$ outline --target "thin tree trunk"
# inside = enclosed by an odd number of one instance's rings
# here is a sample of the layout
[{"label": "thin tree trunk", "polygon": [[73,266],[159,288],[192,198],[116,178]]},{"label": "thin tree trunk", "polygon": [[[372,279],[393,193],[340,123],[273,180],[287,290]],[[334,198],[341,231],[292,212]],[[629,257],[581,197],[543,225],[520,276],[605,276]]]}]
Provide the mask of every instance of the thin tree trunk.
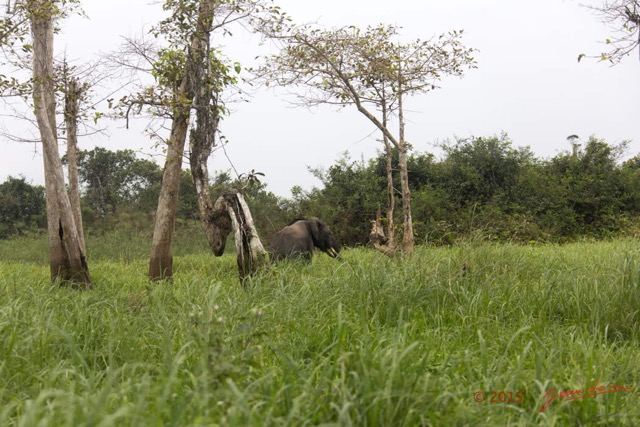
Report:
[{"label": "thin tree trunk", "polygon": [[91,285],[89,273],[83,249],[80,244],[76,225],[73,216],[70,202],[64,183],[63,169],[58,149],[55,119],[55,102],[53,74],[53,6],[47,1],[30,0],[27,4],[33,37],[33,75],[34,87],[33,96],[35,113],[43,145],[48,232],[51,279],[71,282],[72,285],[86,287]]},{"label": "thin tree trunk", "polygon": [[149,269],[149,280],[158,280],[171,279],[173,274],[172,241],[175,228],[175,222],[180,185],[182,159],[188,126],[188,113],[182,112],[174,116],[170,138],[168,142],[167,155],[164,168],[162,184],[159,197],[155,220]]},{"label": "thin tree trunk", "polygon": [[[395,213],[395,195],[393,179],[393,149],[386,134],[383,133],[383,140],[385,148],[386,160],[387,191],[388,201],[386,217],[387,218],[386,231],[387,229],[386,236],[390,246],[395,244],[394,211]],[[383,119],[383,125],[386,129],[388,123],[387,116],[387,110],[386,101],[383,101],[382,109]]]},{"label": "thin tree trunk", "polygon": [[399,151],[399,167],[401,182],[403,213],[404,224],[403,225],[403,233],[402,248],[404,252],[412,252],[414,245],[414,236],[412,220],[411,205],[411,197],[409,185],[407,163],[407,148],[405,143]]},{"label": "thin tree trunk", "polygon": [[194,102],[196,110],[196,127],[190,131],[190,158],[191,174],[196,190],[199,214],[205,235],[210,248],[215,255],[220,257],[223,253],[228,232],[223,233],[216,224],[214,220],[214,208],[209,186],[208,160],[215,145],[215,135],[217,131],[220,119],[217,108],[217,98],[211,106],[213,95],[209,82],[210,72],[210,49],[208,45],[205,54],[201,61],[197,65],[193,84],[197,88]]},{"label": "thin tree trunk", "polygon": [[191,174],[196,190],[199,214],[205,235],[210,248],[216,256],[222,255],[224,248],[218,229],[215,224],[214,219],[214,209],[209,187],[209,176],[207,162],[211,151],[211,147],[206,147],[194,141],[192,137],[191,155],[190,158]]},{"label": "thin tree trunk", "polygon": [[181,168],[190,114],[195,94],[194,87],[194,75],[208,45],[209,34],[212,24],[214,5],[213,0],[201,0],[199,8],[197,25],[189,49],[184,75],[174,94],[173,121],[168,146],[167,156],[163,174],[163,178],[155,221],[149,268],[149,280],[171,279],[173,275],[172,262],[172,245],[180,184]]},{"label": "thin tree trunk", "polygon": [[386,216],[387,220],[386,228],[387,230],[387,235],[390,241],[395,242],[395,227],[394,223],[395,201],[395,191],[393,181],[393,170],[392,159],[393,153],[392,148],[385,136],[386,167],[387,179],[387,185],[388,203]]},{"label": "thin tree trunk", "polygon": [[67,155],[68,167],[69,189],[69,196],[72,207],[74,219],[78,232],[78,238],[82,251],[86,254],[86,247],[84,237],[81,209],[79,183],[78,164],[77,133],[77,125],[80,99],[82,95],[82,91],[75,78],[70,78],[66,87],[65,100],[65,119],[67,138]]},{"label": "thin tree trunk", "polygon": [[414,247],[414,235],[412,222],[411,203],[411,196],[409,184],[408,167],[407,145],[405,137],[402,90],[399,90],[398,98],[399,124],[399,170],[401,181],[402,202],[403,210],[403,235],[402,248],[404,252],[412,252]]}]

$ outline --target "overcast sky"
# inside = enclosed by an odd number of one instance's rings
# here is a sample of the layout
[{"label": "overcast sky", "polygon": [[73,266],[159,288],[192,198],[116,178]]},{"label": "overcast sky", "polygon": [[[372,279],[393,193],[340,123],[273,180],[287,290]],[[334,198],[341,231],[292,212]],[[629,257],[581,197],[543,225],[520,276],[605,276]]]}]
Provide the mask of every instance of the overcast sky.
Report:
[{"label": "overcast sky", "polygon": [[[490,136],[506,132],[517,146],[529,146],[540,157],[550,157],[569,148],[566,136],[577,133],[583,143],[592,134],[613,144],[632,139],[629,155],[640,153],[639,101],[640,97],[640,63],[637,52],[615,67],[592,60],[576,61],[579,53],[598,54],[604,49],[603,42],[610,33],[590,11],[574,0],[385,0],[325,0],[319,1],[275,0],[298,23],[313,21],[329,28],[354,24],[362,27],[384,23],[400,25],[405,39],[424,39],[452,30],[464,29],[463,43],[480,51],[476,54],[478,69],[468,71],[464,77],[443,79],[439,90],[410,99],[407,103],[407,139],[417,152],[434,151],[436,142],[457,137]],[[254,169],[263,172],[270,191],[282,196],[289,196],[291,187],[298,184],[307,189],[321,184],[308,172],[307,167],[329,167],[347,150],[353,159],[372,158],[380,148],[378,134],[369,122],[352,108],[338,110],[328,107],[312,109],[292,108],[283,92],[264,88],[248,102],[231,105],[232,114],[223,121],[221,130],[229,141],[226,152],[239,174]],[[136,35],[148,30],[162,15],[161,6],[148,0],[83,0],[87,18],[74,18],[63,25],[64,31],[56,40],[56,50],[79,60],[90,60],[100,53],[113,50],[124,35]],[[0,177],[24,175],[33,183],[43,183],[41,150],[32,144],[1,141]],[[109,126],[108,135],[80,139],[81,148],[90,149],[97,145],[112,149],[130,148],[145,153],[153,153],[153,142],[137,128],[126,130],[121,122],[104,122]],[[236,32],[233,39],[220,40],[228,57],[251,67],[259,37]],[[231,169],[229,161],[221,151],[216,151],[210,165],[210,172]],[[0,118],[4,127],[22,129],[5,118]]]}]

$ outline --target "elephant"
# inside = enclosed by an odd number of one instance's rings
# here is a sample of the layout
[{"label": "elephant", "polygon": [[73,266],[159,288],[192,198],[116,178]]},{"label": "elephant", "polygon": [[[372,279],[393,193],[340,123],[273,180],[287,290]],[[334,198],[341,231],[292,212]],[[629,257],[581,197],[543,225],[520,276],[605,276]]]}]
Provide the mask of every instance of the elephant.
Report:
[{"label": "elephant", "polygon": [[333,258],[339,257],[340,247],[335,237],[329,227],[321,220],[317,218],[311,218],[307,220],[301,219],[295,220],[277,232],[272,238],[270,242],[270,250],[272,259],[277,260],[288,259],[300,259],[311,260],[314,247],[318,248]]}]

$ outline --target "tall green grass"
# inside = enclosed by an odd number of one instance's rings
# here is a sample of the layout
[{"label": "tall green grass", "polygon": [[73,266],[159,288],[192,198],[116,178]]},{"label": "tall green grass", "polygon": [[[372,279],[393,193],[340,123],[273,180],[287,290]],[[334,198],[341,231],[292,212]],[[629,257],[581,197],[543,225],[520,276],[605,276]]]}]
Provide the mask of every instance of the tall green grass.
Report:
[{"label": "tall green grass", "polygon": [[[95,290],[79,292],[49,284],[45,245],[32,241],[0,242],[0,412],[0,425],[124,426],[161,425],[348,425],[389,426],[440,425],[640,425],[640,408],[637,390],[640,380],[640,241],[632,240],[552,246],[469,245],[447,248],[419,248],[413,256],[391,259],[366,249],[346,250],[340,262],[318,254],[311,263],[281,263],[249,280],[246,292],[239,286],[234,255],[213,258],[202,244],[177,244],[174,283],[149,284],[146,279],[148,248],[132,236],[103,236],[88,243]],[[622,385],[632,390],[576,400],[558,399],[540,412],[546,390],[586,389],[598,380],[600,385]],[[491,391],[522,392],[523,402],[490,403]],[[486,391],[486,402],[476,403],[473,393]]]}]

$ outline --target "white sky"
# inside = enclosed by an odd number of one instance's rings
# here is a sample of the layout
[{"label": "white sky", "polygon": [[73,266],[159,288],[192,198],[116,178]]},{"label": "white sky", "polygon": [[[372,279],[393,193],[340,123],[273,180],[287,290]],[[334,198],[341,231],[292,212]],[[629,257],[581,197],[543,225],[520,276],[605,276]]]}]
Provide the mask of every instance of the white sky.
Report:
[{"label": "white sky", "polygon": [[[448,78],[441,82],[441,89],[409,100],[407,107],[407,138],[417,152],[434,151],[434,143],[455,137],[490,136],[506,132],[517,146],[530,146],[540,157],[549,157],[569,148],[566,137],[576,133],[584,142],[592,134],[611,143],[632,140],[629,156],[640,152],[640,127],[638,123],[638,101],[640,97],[640,63],[637,52],[615,67],[587,59],[577,63],[578,53],[599,54],[609,32],[592,13],[575,0],[393,0],[275,0],[298,23],[313,21],[325,26],[396,24],[403,27],[402,34],[408,39],[424,39],[455,29],[465,29],[463,43],[480,51],[476,54],[478,69],[468,71],[464,78]],[[255,170],[263,172],[270,191],[282,196],[289,196],[291,187],[298,184],[307,189],[321,184],[307,171],[307,167],[330,166],[347,150],[354,159],[373,157],[379,149],[378,134],[369,122],[352,108],[337,110],[327,107],[310,110],[291,107],[282,92],[264,88],[250,102],[231,105],[232,114],[223,121],[221,129],[230,142],[227,153],[239,173]],[[146,30],[162,16],[161,6],[149,0],[83,0],[88,19],[74,18],[64,24],[64,32],[56,41],[56,50],[74,58],[90,60],[98,53],[112,51],[123,35],[136,35]],[[0,141],[0,182],[8,175],[23,175],[34,183],[43,183],[40,149],[34,145]],[[128,148],[151,154],[153,142],[138,129],[125,130],[121,122],[106,122],[110,135],[80,139],[81,148],[89,149],[99,145],[113,150]],[[250,67],[257,51],[258,37],[235,32],[234,37],[220,40],[228,57]],[[230,169],[229,160],[218,150],[211,161],[210,172]],[[5,118],[0,118],[0,126],[22,128]]]}]

